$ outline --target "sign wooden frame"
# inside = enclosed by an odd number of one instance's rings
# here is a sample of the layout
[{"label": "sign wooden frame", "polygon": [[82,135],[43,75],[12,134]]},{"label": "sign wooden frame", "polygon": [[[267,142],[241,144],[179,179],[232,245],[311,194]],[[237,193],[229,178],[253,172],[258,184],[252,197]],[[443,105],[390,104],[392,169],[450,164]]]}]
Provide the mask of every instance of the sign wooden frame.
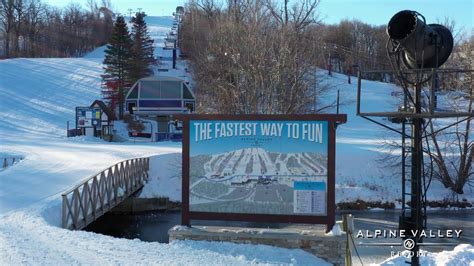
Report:
[{"label": "sign wooden frame", "polygon": [[[189,114],[187,115],[175,115],[174,118],[183,121],[182,163],[182,225],[190,226],[193,219],[198,220],[223,220],[238,221],[261,222],[303,223],[312,224],[325,224],[327,231],[331,230],[335,223],[335,211],[336,207],[335,200],[335,142],[336,125],[347,122],[347,115],[343,114],[317,114],[295,115],[225,115]],[[325,216],[295,215],[282,215],[243,213],[193,212],[189,210],[190,178],[189,174],[190,166],[190,126],[189,124],[190,120],[212,120],[216,121],[223,120],[241,120],[250,121],[254,120],[277,121],[327,121],[328,123],[327,172],[327,211]]]}]

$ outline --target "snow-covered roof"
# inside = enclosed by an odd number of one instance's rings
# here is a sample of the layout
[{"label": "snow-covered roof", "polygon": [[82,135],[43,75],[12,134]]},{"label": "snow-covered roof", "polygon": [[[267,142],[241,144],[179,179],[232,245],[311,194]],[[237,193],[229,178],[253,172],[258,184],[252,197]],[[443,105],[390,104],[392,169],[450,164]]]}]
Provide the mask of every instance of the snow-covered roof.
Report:
[{"label": "snow-covered roof", "polygon": [[115,114],[113,112],[103,101],[99,100],[95,100],[91,105],[90,107],[98,106],[99,107],[103,110],[102,111],[106,113],[108,118],[111,120],[115,120]]}]

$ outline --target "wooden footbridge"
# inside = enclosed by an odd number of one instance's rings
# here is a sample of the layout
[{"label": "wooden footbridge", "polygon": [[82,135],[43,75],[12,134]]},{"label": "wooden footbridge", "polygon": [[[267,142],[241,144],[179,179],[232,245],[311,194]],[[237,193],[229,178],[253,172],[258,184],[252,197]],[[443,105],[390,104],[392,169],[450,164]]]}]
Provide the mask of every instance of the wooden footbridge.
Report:
[{"label": "wooden footbridge", "polygon": [[144,183],[148,181],[149,175],[149,157],[144,158],[138,158],[126,160],[118,163],[88,178],[69,190],[62,194],[62,227],[69,229],[78,230],[82,229],[122,202],[134,193],[143,187]]}]

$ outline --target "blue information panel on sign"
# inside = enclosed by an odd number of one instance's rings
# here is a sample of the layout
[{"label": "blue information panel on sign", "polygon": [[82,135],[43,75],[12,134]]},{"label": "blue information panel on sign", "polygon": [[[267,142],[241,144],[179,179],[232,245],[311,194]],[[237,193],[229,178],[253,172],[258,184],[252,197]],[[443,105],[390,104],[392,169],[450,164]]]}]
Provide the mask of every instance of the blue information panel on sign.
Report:
[{"label": "blue information panel on sign", "polygon": [[85,128],[100,127],[101,125],[101,113],[100,108],[86,107],[76,107],[76,128]]}]

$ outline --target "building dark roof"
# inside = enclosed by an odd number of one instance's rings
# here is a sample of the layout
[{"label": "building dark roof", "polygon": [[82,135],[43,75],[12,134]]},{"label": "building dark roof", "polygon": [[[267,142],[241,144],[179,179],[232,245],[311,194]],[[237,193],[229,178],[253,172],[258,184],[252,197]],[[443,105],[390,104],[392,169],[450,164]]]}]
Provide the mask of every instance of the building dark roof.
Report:
[{"label": "building dark roof", "polygon": [[105,112],[109,120],[116,120],[114,112],[102,101],[98,100],[95,100],[91,105],[90,107],[92,107],[97,104],[102,110],[104,112]]}]

